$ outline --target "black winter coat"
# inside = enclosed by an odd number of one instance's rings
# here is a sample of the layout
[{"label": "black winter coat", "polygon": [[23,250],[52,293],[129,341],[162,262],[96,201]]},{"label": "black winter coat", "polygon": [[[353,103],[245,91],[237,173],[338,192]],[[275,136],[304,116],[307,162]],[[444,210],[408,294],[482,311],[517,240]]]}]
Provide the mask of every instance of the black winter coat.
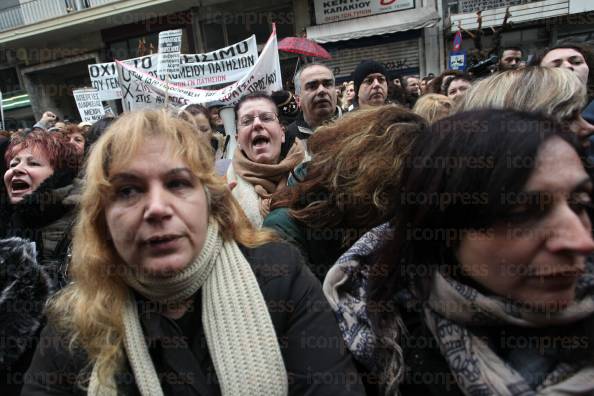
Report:
[{"label": "black winter coat", "polygon": [[[303,259],[296,249],[285,243],[275,242],[253,249],[241,248],[244,255],[252,267],[268,307],[279,342],[288,375],[290,395],[361,395],[365,394],[352,360],[345,347],[334,316],[323,294],[319,283],[304,263]],[[199,318],[199,292],[194,302],[194,307],[178,321],[159,319],[159,323],[168,323],[169,327],[179,327],[180,332],[188,338],[188,345],[176,350],[165,350],[163,345],[149,343],[149,349],[165,394],[186,395],[220,395],[216,380],[212,381],[214,373]],[[27,375],[23,394],[28,396],[53,395],[82,395],[86,394],[75,384],[76,377],[87,363],[84,352],[79,350],[75,356],[70,355],[65,342],[57,343],[50,341],[64,338],[48,325],[42,334],[42,338]],[[139,394],[129,367],[116,378],[119,394],[132,395]],[[179,381],[185,370],[186,375],[199,380],[195,383]],[[140,319],[147,337],[155,335],[146,322]],[[189,332],[183,321],[189,315],[194,315],[196,321],[190,320]]]}]

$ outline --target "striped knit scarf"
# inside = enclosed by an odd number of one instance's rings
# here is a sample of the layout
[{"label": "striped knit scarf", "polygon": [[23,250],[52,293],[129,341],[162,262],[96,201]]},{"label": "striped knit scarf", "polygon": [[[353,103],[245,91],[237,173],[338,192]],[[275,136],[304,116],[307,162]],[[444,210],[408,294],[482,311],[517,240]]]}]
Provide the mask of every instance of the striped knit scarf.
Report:
[{"label": "striped knit scarf", "polygon": [[[208,228],[205,244],[200,254],[194,262],[181,272],[167,278],[150,276],[140,272],[127,276],[125,280],[130,287],[148,299],[163,304],[179,304],[191,298],[198,290],[202,290],[202,319],[207,342],[223,395],[286,395],[288,391],[287,375],[275,332],[265,301],[251,267],[234,241],[223,241],[215,221],[211,221]],[[125,332],[124,345],[141,396],[162,396],[163,392],[148,350],[140,323],[133,293],[130,293],[123,315]],[[113,382],[108,386],[100,385],[95,367],[91,376],[88,395],[107,395],[116,394]]]}]

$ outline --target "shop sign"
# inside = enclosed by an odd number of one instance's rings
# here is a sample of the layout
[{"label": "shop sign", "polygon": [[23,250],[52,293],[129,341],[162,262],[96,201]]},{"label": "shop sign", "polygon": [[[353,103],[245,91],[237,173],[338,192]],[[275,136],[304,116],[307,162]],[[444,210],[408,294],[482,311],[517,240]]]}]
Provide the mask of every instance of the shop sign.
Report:
[{"label": "shop sign", "polygon": [[322,24],[379,14],[416,8],[415,7],[415,0],[314,0],[316,20],[317,24]]}]

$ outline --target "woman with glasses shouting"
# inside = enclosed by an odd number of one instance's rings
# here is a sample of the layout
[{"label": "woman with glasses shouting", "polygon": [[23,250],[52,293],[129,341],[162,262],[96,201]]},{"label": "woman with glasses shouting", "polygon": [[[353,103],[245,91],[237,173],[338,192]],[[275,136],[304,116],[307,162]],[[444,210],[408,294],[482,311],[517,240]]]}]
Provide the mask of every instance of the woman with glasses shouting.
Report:
[{"label": "woman with glasses shouting", "polygon": [[235,107],[235,114],[237,122],[237,139],[238,145],[231,164],[226,173],[227,180],[232,189],[233,195],[239,202],[244,212],[252,224],[258,228],[262,226],[263,218],[270,212],[270,195],[285,184],[289,173],[304,160],[305,150],[302,142],[297,139],[285,156],[281,155],[281,147],[285,140],[285,130],[279,121],[276,104],[269,95],[261,92],[255,92],[242,97]]}]

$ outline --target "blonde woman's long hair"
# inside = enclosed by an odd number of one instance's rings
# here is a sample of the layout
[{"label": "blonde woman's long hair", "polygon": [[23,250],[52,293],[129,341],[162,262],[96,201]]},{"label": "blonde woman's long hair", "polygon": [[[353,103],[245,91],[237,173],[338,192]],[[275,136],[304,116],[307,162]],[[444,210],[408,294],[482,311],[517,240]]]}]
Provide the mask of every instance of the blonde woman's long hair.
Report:
[{"label": "blonde woman's long hair", "polygon": [[581,111],[586,102],[586,87],[573,72],[560,68],[549,68],[537,66],[523,68],[501,72],[477,82],[468,90],[463,99],[456,108],[454,112],[491,108],[516,110],[542,113],[552,117],[560,123],[569,118],[577,111]]},{"label": "blonde woman's long hair", "polygon": [[[275,239],[272,233],[254,230],[221,177],[217,176],[213,168],[213,154],[206,137],[195,133],[190,124],[161,110],[127,113],[111,125],[92,149],[86,165],[86,185],[81,200],[79,217],[74,231],[72,257],[69,274],[73,282],[54,297],[49,305],[48,313],[50,321],[69,341],[70,352],[79,347],[87,353],[89,366],[97,365],[99,379],[104,382],[120,369],[124,360],[122,310],[128,294],[127,287],[121,277],[124,263],[115,250],[108,231],[105,216],[105,209],[113,193],[113,188],[110,179],[110,171],[125,166],[146,143],[149,138],[164,138],[168,143],[165,147],[174,157],[183,160],[209,192],[209,216],[217,222],[224,240],[232,240],[249,247],[254,247]],[[87,379],[79,378],[81,386]]]},{"label": "blonde woman's long hair", "polygon": [[445,95],[429,93],[422,96],[418,99],[413,108],[413,112],[421,116],[427,120],[429,124],[431,124],[439,120],[448,116],[452,112],[454,105],[454,101],[446,96]]}]

